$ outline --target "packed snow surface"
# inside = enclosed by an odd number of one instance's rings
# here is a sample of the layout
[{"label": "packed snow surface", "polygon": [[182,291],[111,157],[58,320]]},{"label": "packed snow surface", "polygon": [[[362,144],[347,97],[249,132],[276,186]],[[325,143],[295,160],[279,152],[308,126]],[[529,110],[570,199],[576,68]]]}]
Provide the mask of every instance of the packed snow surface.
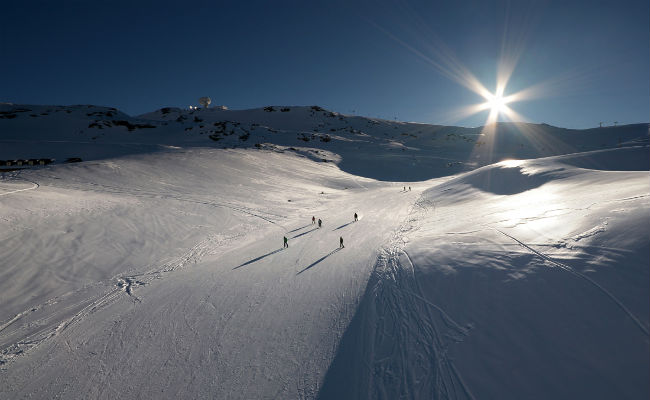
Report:
[{"label": "packed snow surface", "polygon": [[0,181],[0,398],[131,398],[478,399],[489,398],[644,399],[649,397],[650,188],[648,124],[578,131],[533,124],[501,124],[489,135],[478,129],[399,123],[337,114],[315,107],[275,107],[244,111],[163,109],[134,119],[111,108],[88,106],[2,106],[0,114],[0,160],[55,158],[50,166],[19,169],[4,167]]}]

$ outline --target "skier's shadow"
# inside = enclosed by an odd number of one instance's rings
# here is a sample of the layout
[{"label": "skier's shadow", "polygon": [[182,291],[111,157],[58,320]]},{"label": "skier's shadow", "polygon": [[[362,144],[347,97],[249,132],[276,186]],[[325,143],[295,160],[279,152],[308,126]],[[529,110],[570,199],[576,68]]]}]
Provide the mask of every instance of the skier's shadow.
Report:
[{"label": "skier's shadow", "polygon": [[288,231],[288,233],[292,233],[302,229],[306,228],[311,225],[315,225],[313,224],[307,224],[307,225],[294,229],[290,231]]},{"label": "skier's shadow", "polygon": [[343,249],[339,248],[337,248],[326,255],[317,260],[302,270],[297,273],[296,275],[298,275],[313,267],[314,266],[327,258],[333,254]]},{"label": "skier's shadow", "polygon": [[355,221],[351,221],[351,222],[344,224],[338,227],[333,230],[334,231],[341,229],[353,223]]},{"label": "skier's shadow", "polygon": [[297,238],[301,236],[305,235],[318,229],[319,228],[314,228],[310,230],[299,234],[292,237],[290,238],[292,239]]},{"label": "skier's shadow", "polygon": [[232,269],[234,270],[242,267],[255,262],[269,256],[279,252],[283,250],[283,248],[281,248],[273,251],[264,255],[258,257],[250,260]]}]

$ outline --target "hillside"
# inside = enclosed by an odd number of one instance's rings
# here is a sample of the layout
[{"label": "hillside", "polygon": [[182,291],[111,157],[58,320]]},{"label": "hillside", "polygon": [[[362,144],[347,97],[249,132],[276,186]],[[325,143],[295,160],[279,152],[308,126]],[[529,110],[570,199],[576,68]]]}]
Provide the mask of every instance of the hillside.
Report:
[{"label": "hillside", "polygon": [[527,159],[648,143],[648,124],[578,130],[563,129],[543,124],[515,123],[500,123],[486,129],[408,123],[344,115],[317,107],[287,107],[271,106],[251,110],[193,109],[165,108],[136,117],[130,117],[113,108],[90,106],[58,106],[4,105],[0,108],[0,125],[2,146],[0,160],[22,158],[53,158],[61,162],[73,157],[88,161],[127,154],[140,154],[166,150],[171,147],[252,148],[281,148],[324,162],[335,162],[344,172],[385,181],[418,181],[455,174],[509,158]]},{"label": "hillside", "polygon": [[[499,124],[488,130],[406,123],[343,115],[314,107],[279,107],[243,111],[163,109],[134,118],[106,106],[1,106],[0,111],[0,160],[55,158],[52,164],[0,173],[0,398],[148,398],[455,399],[512,398],[646,399],[649,395],[650,199],[648,124],[576,131],[536,124]],[[323,221],[321,229],[311,223],[312,216]],[[65,163],[68,158],[81,158],[83,162]]]}]

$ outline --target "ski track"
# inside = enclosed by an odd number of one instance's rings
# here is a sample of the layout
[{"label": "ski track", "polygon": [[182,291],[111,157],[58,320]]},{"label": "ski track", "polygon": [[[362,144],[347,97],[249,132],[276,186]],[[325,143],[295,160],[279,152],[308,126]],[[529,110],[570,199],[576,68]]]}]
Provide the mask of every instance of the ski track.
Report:
[{"label": "ski track", "polygon": [[4,196],[21,192],[32,190],[34,190],[40,187],[41,186],[37,183],[21,177],[17,174],[9,176],[10,180],[22,180],[30,183],[34,186],[27,188],[19,189],[7,192],[1,193],[0,192],[0,196]]},{"label": "ski track", "polygon": [[[276,225],[280,225],[274,220],[282,220],[288,218],[281,215],[227,202],[194,199],[186,196],[175,195],[134,188],[117,187],[91,182],[80,182],[76,181],[77,185],[72,184],[53,186],[59,188],[72,189],[76,190],[128,195],[141,198],[147,198],[168,199],[218,207],[226,208],[259,218],[267,222]],[[94,187],[89,190],[89,186]]]},{"label": "ski track", "polygon": [[[68,305],[57,311],[61,313],[71,309],[81,307],[81,310],[75,313],[72,317],[66,318],[53,326],[50,320],[55,318],[57,315],[49,315],[19,328],[20,329],[28,328],[32,325],[44,325],[45,327],[35,332],[29,334],[12,344],[0,350],[0,366],[4,366],[19,356],[25,354],[45,341],[59,334],[69,326],[74,323],[80,321],[82,318],[116,299],[119,295],[120,289],[112,289],[108,293]],[[34,307],[19,314],[3,325],[2,330],[4,330],[12,324],[31,313],[51,305],[57,304],[70,294],[58,297],[41,305]]]},{"label": "ski track", "polygon": [[[370,342],[370,358],[367,365],[369,373],[368,397],[420,399],[424,398],[451,399],[475,399],[448,355],[449,341],[460,342],[469,334],[469,328],[463,327],[439,306],[425,299],[416,275],[416,268],[410,256],[404,249],[403,236],[418,229],[423,214],[427,212],[425,202],[417,201],[413,207],[418,209],[415,216],[412,208],[406,221],[396,232],[386,248],[381,251],[374,273],[376,284],[368,290],[374,294],[374,304],[375,312],[371,314],[376,333]],[[406,261],[406,265],[400,261],[400,254]],[[386,355],[386,349],[392,354]]]},{"label": "ski track", "polygon": [[552,258],[536,250],[512,236],[496,228],[491,228],[516,242],[522,247],[554,265],[555,265],[568,272],[588,282],[612,300],[619,308],[629,316],[646,336],[650,336],[648,329],[621,301],[605,288],[589,277],[577,271],[571,267]]},{"label": "ski track", "polygon": [[[201,241],[184,254],[155,268],[143,273],[117,276],[108,282],[91,284],[72,292],[51,299],[46,302],[19,313],[7,321],[0,325],[0,339],[7,328],[29,315],[46,307],[61,303],[69,297],[95,286],[111,287],[106,293],[81,300],[65,306],[35,321],[30,321],[16,329],[20,330],[28,328],[34,325],[43,325],[44,328],[29,334],[0,350],[0,366],[5,366],[16,357],[24,354],[49,339],[59,334],[71,325],[80,321],[86,316],[118,300],[122,291],[133,299],[134,303],[142,301],[135,293],[135,288],[149,284],[156,279],[162,279],[164,275],[183,268],[191,263],[197,263],[209,252],[226,244],[244,234],[239,234],[228,237],[221,238],[217,235],[209,235],[207,239]],[[59,315],[81,306],[81,310],[53,325],[51,321]]]}]

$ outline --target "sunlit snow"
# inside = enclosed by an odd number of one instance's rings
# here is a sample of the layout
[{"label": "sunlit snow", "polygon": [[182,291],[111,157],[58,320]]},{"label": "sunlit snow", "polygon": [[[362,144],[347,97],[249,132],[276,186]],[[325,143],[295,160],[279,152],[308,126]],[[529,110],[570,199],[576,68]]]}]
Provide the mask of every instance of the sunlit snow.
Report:
[{"label": "sunlit snow", "polygon": [[316,107],[273,107],[253,110],[163,109],[134,118],[107,107],[0,105],[0,160],[53,158],[53,164],[20,169],[4,164],[0,177],[0,398],[174,398],[462,399],[643,398],[649,397],[650,159],[647,124],[572,131],[543,124],[497,124],[487,138],[482,129],[406,123],[343,115]]}]

